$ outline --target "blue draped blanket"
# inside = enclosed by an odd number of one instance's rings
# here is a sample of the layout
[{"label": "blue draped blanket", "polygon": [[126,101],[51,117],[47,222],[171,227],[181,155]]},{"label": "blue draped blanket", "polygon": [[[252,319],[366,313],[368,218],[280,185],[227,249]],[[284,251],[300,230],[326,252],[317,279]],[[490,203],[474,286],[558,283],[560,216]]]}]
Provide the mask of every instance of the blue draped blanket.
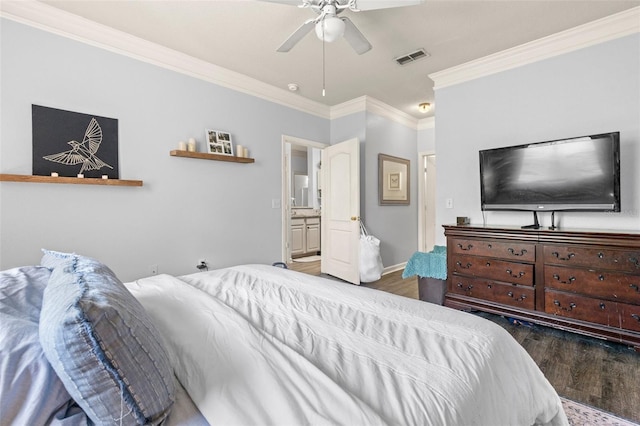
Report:
[{"label": "blue draped blanket", "polygon": [[446,280],[447,276],[446,246],[435,246],[432,251],[427,253],[423,252],[415,252],[409,260],[404,270],[402,277],[407,278],[416,275],[420,277],[426,277]]}]

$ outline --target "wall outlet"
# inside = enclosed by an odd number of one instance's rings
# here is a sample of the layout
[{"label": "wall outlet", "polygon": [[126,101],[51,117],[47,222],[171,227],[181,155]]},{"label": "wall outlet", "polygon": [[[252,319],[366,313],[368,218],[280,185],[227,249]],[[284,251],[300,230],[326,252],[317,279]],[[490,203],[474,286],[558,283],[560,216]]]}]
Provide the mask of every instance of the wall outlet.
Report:
[{"label": "wall outlet", "polygon": [[150,275],[157,275],[158,273],[158,265],[156,264],[154,264],[149,266],[149,271]]},{"label": "wall outlet", "polygon": [[447,198],[446,201],[446,208],[448,209],[452,209],[453,207],[453,198]]},{"label": "wall outlet", "polygon": [[208,265],[206,259],[202,258],[198,260],[198,264],[196,266],[197,269],[201,271],[209,270],[208,269]]}]

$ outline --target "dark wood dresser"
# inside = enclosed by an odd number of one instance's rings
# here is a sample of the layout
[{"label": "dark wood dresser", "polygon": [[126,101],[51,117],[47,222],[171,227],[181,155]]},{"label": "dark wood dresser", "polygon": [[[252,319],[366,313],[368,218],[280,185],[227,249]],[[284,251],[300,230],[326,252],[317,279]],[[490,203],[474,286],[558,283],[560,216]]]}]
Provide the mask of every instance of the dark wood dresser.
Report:
[{"label": "dark wood dresser", "polygon": [[444,225],[447,244],[448,287],[444,305],[463,310],[479,310],[631,345],[638,351],[640,347],[640,231],[635,233],[511,228],[507,227],[453,226]]}]

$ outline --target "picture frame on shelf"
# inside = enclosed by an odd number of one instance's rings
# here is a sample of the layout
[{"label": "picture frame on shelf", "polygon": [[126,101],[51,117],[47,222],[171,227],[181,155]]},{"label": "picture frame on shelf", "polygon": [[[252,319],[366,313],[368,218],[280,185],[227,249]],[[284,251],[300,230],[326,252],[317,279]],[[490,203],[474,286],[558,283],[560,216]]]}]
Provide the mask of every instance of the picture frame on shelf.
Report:
[{"label": "picture frame on shelf", "polygon": [[207,146],[207,152],[211,154],[223,155],[230,156],[234,156],[234,149],[233,144],[230,133],[216,130],[206,129],[205,132],[205,139]]},{"label": "picture frame on shelf", "polygon": [[379,198],[379,205],[410,205],[410,183],[409,179],[410,173],[410,160],[383,154],[378,154]]}]

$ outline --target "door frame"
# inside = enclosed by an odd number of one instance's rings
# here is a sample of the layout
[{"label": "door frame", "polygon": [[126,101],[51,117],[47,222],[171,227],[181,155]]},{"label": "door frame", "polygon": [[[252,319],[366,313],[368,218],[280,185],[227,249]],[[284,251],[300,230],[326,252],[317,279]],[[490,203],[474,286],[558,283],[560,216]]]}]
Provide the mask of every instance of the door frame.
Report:
[{"label": "door frame", "polygon": [[[432,249],[435,242],[435,238],[431,242],[426,236],[426,232],[429,227],[433,229],[435,237],[435,212],[431,221],[426,211],[429,206],[435,209],[435,203],[436,197],[435,190],[436,186],[435,183],[430,186],[434,189],[430,192],[427,183],[427,175],[428,173],[425,162],[427,157],[433,157],[435,165],[436,155],[434,151],[423,151],[418,153],[418,204],[419,208],[418,217],[418,251],[426,252]],[[435,172],[430,177],[435,180]]]},{"label": "door frame", "polygon": [[282,163],[281,188],[281,227],[282,231],[281,258],[283,262],[287,263],[291,262],[290,238],[291,214],[291,203],[290,180],[291,160],[289,152],[287,150],[287,144],[305,146],[308,148],[317,148],[321,150],[330,145],[329,144],[300,138],[283,134],[281,140],[281,159]]}]

